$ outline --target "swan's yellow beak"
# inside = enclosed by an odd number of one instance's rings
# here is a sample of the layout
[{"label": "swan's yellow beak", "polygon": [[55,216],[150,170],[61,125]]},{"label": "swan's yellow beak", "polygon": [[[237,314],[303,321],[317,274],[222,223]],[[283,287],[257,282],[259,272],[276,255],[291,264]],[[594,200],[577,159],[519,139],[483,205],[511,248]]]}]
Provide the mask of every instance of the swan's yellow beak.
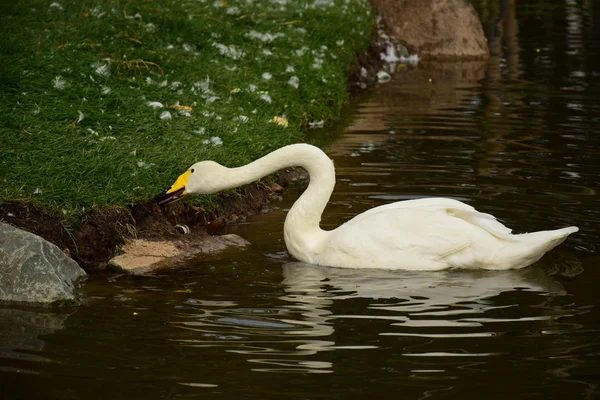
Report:
[{"label": "swan's yellow beak", "polygon": [[189,178],[191,175],[191,170],[187,170],[186,172],[180,175],[172,186],[166,191],[162,194],[156,197],[155,200],[159,205],[164,205],[169,204],[178,200],[182,198],[187,195],[185,188]]}]

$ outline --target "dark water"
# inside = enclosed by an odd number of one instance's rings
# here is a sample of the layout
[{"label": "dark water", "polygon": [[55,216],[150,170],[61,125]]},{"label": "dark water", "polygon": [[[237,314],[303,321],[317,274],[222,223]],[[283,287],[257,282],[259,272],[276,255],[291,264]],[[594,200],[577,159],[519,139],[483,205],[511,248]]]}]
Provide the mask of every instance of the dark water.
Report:
[{"label": "dark water", "polygon": [[0,308],[0,399],[146,399],[227,398],[236,399],[459,398],[463,399],[550,398],[586,399],[600,396],[600,267],[599,263],[600,183],[600,15],[591,2],[570,0],[563,2],[478,3],[493,52],[490,62],[401,68],[395,80],[364,98],[352,113],[344,133],[319,130],[312,136],[325,144],[338,137],[328,149],[338,168],[338,185],[322,222],[330,228],[373,206],[414,197],[443,196],[457,198],[495,215],[518,232],[577,225],[582,229],[532,267],[520,271],[411,273],[320,268],[293,262],[286,253],[281,232],[285,210],[298,194],[290,191],[274,212],[230,228],[254,242],[250,249],[231,251],[213,260],[201,260],[149,277],[91,277],[84,289],[85,306],[60,314]]}]

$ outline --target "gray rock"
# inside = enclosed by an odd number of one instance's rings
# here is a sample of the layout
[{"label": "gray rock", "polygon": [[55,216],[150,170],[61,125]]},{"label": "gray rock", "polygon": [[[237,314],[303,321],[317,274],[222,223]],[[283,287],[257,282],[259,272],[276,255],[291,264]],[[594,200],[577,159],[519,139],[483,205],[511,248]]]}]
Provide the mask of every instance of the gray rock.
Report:
[{"label": "gray rock", "polygon": [[55,302],[63,301],[78,302],[75,293],[77,280],[86,274],[75,261],[65,255],[58,247],[36,235],[0,222],[0,302],[31,303],[39,305],[49,305]]}]

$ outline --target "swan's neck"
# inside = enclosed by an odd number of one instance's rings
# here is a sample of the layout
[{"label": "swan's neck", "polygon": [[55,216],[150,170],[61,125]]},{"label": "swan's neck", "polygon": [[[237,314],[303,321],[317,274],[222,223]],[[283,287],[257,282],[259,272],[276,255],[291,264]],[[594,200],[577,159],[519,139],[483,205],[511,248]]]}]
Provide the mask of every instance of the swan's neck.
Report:
[{"label": "swan's neck", "polygon": [[321,216],[328,202],[335,185],[335,172],[333,163],[325,153],[316,147],[305,144],[294,144],[279,149],[247,165],[229,170],[233,175],[231,179],[238,186],[252,182],[268,174],[284,168],[298,166],[306,169],[310,177],[310,182],[307,189],[293,205],[286,218],[284,228],[284,235],[287,247],[291,254],[302,261],[312,262],[312,256],[318,253],[326,233],[319,228]]}]

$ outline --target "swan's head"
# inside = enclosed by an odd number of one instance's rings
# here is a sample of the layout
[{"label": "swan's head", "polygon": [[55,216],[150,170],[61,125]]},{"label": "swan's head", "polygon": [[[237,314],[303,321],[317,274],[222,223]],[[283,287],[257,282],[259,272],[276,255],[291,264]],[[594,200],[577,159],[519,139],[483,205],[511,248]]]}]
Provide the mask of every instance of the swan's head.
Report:
[{"label": "swan's head", "polygon": [[187,171],[180,175],[172,186],[165,192],[156,198],[158,204],[163,205],[171,203],[180,199],[187,195],[204,194],[212,194],[228,188],[226,176],[229,169],[213,161],[201,161],[191,166]]}]

